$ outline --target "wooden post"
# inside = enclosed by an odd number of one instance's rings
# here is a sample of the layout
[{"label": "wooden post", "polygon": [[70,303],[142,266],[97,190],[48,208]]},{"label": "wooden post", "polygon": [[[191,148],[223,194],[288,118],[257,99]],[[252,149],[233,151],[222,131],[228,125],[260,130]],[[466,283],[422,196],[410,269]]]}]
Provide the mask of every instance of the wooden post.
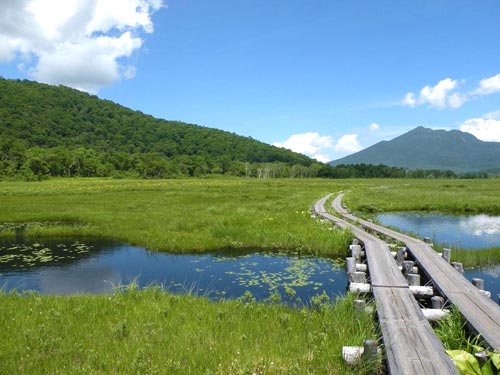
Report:
[{"label": "wooden post", "polygon": [[433,296],[432,298],[431,296],[431,301],[432,309],[442,309],[444,306],[444,298],[440,296]]},{"label": "wooden post", "polygon": [[425,243],[430,244],[431,244],[431,238],[427,237],[424,237],[423,240]]},{"label": "wooden post", "polygon": [[401,266],[405,258],[406,252],[406,247],[399,247],[396,254],[396,263],[400,266]]},{"label": "wooden post", "polygon": [[472,284],[477,288],[481,290],[484,290],[484,280],[479,278],[473,278],[472,280]]},{"label": "wooden post", "polygon": [[420,275],[418,274],[407,274],[407,279],[410,286],[420,286]]},{"label": "wooden post", "polygon": [[458,272],[462,274],[464,273],[463,264],[459,262],[451,262],[451,264]]},{"label": "wooden post", "polygon": [[352,282],[357,283],[366,283],[366,276],[365,272],[364,272],[357,271],[352,274]]},{"label": "wooden post", "polygon": [[361,246],[359,245],[350,245],[351,255],[353,257],[358,261],[356,262],[360,262],[361,258]]},{"label": "wooden post", "polygon": [[355,271],[356,273],[356,259],[353,257],[347,257],[346,260],[346,270],[348,277],[349,280],[352,281],[352,276]]},{"label": "wooden post", "polygon": [[413,295],[420,296],[432,296],[434,295],[434,291],[432,286],[409,286],[409,288]]},{"label": "wooden post", "polygon": [[412,271],[414,263],[413,261],[403,261],[402,263],[402,267],[403,273],[405,276],[409,274]]},{"label": "wooden post", "polygon": [[446,260],[449,264],[450,263],[451,257],[451,249],[445,248],[443,248],[442,258]]},{"label": "wooden post", "polygon": [[366,310],[366,304],[365,300],[354,300],[354,308],[357,313],[364,313]]},{"label": "wooden post", "polygon": [[360,263],[356,263],[356,271],[359,271],[366,272],[368,268],[367,265],[368,264]]},{"label": "wooden post", "polygon": [[351,282],[349,285],[349,291],[355,293],[369,293],[371,290],[371,285],[367,283],[357,283]]},{"label": "wooden post", "polygon": [[376,361],[378,352],[377,344],[376,340],[365,340],[363,344],[364,350],[362,356],[363,361],[370,362]]}]

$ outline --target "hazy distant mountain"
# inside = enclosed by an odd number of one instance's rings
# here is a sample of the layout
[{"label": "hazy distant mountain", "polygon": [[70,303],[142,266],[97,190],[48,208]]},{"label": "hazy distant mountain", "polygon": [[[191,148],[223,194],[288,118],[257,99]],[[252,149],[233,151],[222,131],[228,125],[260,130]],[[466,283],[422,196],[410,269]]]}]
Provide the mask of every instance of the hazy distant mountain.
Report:
[{"label": "hazy distant mountain", "polygon": [[381,164],[412,169],[428,169],[451,170],[455,172],[466,172],[489,171],[495,173],[500,173],[500,142],[485,142],[468,133],[457,130],[446,131],[442,130],[434,130],[423,127],[418,127],[390,141],[383,141],[356,153],[334,161],[330,162],[331,165],[350,164]]}]

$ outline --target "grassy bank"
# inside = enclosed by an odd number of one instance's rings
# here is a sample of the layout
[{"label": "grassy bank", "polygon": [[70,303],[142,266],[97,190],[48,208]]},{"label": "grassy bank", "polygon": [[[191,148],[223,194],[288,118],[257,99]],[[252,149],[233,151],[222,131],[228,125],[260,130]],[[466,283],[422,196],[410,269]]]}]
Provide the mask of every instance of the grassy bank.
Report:
[{"label": "grassy bank", "polygon": [[500,178],[483,180],[447,180],[443,179],[415,180],[377,180],[369,181],[364,185],[359,185],[352,189],[345,195],[344,202],[351,210],[367,213],[373,213],[405,211],[437,212],[455,214],[485,214],[500,215]]},{"label": "grassy bank", "polygon": [[115,180],[93,179],[68,179],[28,183],[0,183],[0,223],[8,223],[0,233],[1,236],[14,236],[17,229],[29,237],[46,236],[92,236],[127,242],[131,244],[144,246],[152,250],[182,252],[207,251],[225,248],[248,248],[283,249],[316,254],[337,254],[344,252],[350,239],[349,233],[339,230],[332,231],[310,219],[308,208],[317,199],[331,190],[339,190],[348,186],[348,181],[336,182],[321,180],[270,180],[266,181],[250,179],[206,180],[199,179],[183,180]]},{"label": "grassy bank", "polygon": [[65,297],[5,294],[1,295],[0,334],[0,373],[5,374],[194,374],[293,374],[315,373],[356,374],[361,370],[347,368],[341,359],[341,345],[362,345],[363,339],[378,337],[373,330],[373,317],[367,314],[355,315],[351,298],[344,298],[333,304],[327,304],[318,299],[315,309],[296,310],[278,305],[239,301],[226,301],[214,303],[200,297],[169,295],[155,288],[138,291],[133,289],[128,291],[107,295],[90,296],[80,295]]}]

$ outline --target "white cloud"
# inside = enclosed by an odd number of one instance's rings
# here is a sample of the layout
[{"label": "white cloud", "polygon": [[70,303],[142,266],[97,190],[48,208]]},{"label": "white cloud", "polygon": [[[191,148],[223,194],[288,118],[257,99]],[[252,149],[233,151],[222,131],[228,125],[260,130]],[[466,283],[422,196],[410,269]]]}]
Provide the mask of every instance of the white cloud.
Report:
[{"label": "white cloud", "polygon": [[362,148],[357,138],[359,136],[356,134],[345,134],[338,140],[334,147],[335,151],[343,153],[350,154],[361,150]]},{"label": "white cloud", "polygon": [[489,141],[500,142],[500,117],[495,118],[487,117],[486,116],[482,118],[475,118],[467,120],[460,126],[460,130],[462,131],[471,133],[479,139],[485,141]]},{"label": "white cloud", "polygon": [[129,78],[135,76],[135,68],[125,60],[143,45],[143,33],[153,33],[152,14],[163,6],[162,0],[2,0],[2,10],[0,14],[0,61],[21,60],[18,65],[30,73],[33,78],[46,83],[61,84],[93,92],[122,78]]},{"label": "white cloud", "polygon": [[322,162],[327,162],[333,159],[326,153],[333,148],[333,142],[331,136],[322,136],[316,132],[306,132],[308,133],[296,134],[291,135],[286,141],[273,143],[274,146],[285,148],[308,156]]},{"label": "white cloud", "polygon": [[402,103],[407,106],[414,107],[418,104],[414,93],[410,92],[411,93],[407,93]]},{"label": "white cloud", "polygon": [[487,78],[483,79],[479,82],[479,86],[474,92],[474,94],[481,95],[487,95],[495,93],[500,92],[500,74]]},{"label": "white cloud", "polygon": [[418,97],[412,92],[407,93],[401,102],[403,106],[415,107],[426,104],[434,108],[443,109],[448,107],[454,109],[459,108],[468,101],[473,100],[482,95],[488,95],[500,92],[500,73],[494,76],[480,80],[478,87],[474,90],[463,93],[459,91],[459,82],[450,78],[443,79],[434,86],[425,86],[420,92]]},{"label": "white cloud", "polygon": [[376,123],[372,123],[369,127],[370,131],[376,131],[380,129],[380,125]]},{"label": "white cloud", "polygon": [[405,98],[402,100],[403,105],[413,107],[426,104],[436,108],[443,109],[447,107],[457,108],[464,104],[468,99],[465,95],[455,92],[458,86],[458,81],[448,78],[439,81],[435,86],[426,86],[422,88],[418,97],[412,92],[406,94]]}]

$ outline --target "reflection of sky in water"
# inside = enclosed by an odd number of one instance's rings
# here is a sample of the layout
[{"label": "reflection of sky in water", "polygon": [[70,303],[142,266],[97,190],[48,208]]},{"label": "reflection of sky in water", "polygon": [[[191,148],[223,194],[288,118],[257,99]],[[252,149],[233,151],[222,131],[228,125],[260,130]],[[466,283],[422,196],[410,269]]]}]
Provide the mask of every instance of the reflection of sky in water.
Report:
[{"label": "reflection of sky in water", "polygon": [[468,280],[472,280],[474,278],[479,278],[483,279],[485,284],[484,289],[491,292],[492,300],[496,302],[500,301],[498,300],[500,292],[500,266],[495,266],[493,267],[485,267],[470,269],[465,270],[464,275]]},{"label": "reflection of sky in water", "polygon": [[[38,263],[22,269],[16,268],[9,269],[5,264],[0,269],[0,285],[21,290],[36,290],[44,294],[99,293],[112,291],[114,286],[135,281],[142,287],[151,284],[161,285],[174,293],[192,292],[215,299],[240,297],[248,290],[259,300],[267,298],[274,292],[278,292],[284,301],[291,303],[307,303],[311,297],[326,291],[329,296],[344,294],[347,282],[344,270],[334,265],[331,260],[320,258],[290,256],[273,254],[257,253],[235,256],[210,254],[196,255],[179,255],[151,252],[138,247],[94,242],[90,251],[84,252],[65,261]],[[43,246],[52,248],[55,255],[57,244],[43,244]]]},{"label": "reflection of sky in water", "polygon": [[458,216],[433,214],[405,213],[380,214],[376,218],[384,225],[398,228],[404,231],[415,233],[423,237],[429,237],[439,244],[455,247],[474,249],[493,247],[500,247],[500,217],[493,217],[485,215],[465,216]]}]

